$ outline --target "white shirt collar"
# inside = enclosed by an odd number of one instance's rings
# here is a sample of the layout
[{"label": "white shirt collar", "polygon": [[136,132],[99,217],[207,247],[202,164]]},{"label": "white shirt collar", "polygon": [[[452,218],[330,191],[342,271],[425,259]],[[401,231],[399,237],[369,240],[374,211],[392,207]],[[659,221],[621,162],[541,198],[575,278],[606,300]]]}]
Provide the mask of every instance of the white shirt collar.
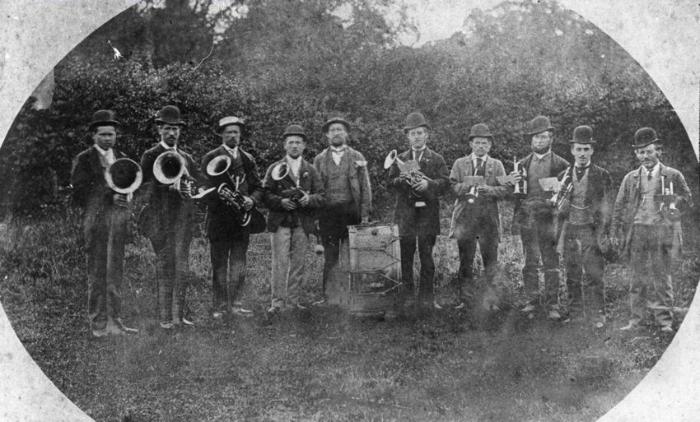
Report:
[{"label": "white shirt collar", "polygon": [[172,147],[168,145],[163,141],[160,141],[160,144],[164,149],[169,150],[177,150],[177,144],[176,144],[173,146]]},{"label": "white shirt collar", "polygon": [[231,148],[225,144],[222,144],[222,145],[226,151],[234,157],[234,158],[238,156],[238,146]]},{"label": "white shirt collar", "polygon": [[107,150],[102,149],[101,147],[96,144],[94,144],[95,149],[97,150],[99,154],[103,157],[107,164],[109,165],[113,164],[116,160],[116,158],[113,149],[111,148]]},{"label": "white shirt collar", "polygon": [[478,157],[474,154],[472,153],[471,155],[473,164],[476,165],[477,161],[478,158],[481,158],[483,161],[485,163],[489,157],[488,153],[481,157]]},{"label": "white shirt collar", "polygon": [[338,147],[330,146],[331,152],[340,154],[344,153],[347,147],[348,146],[344,145],[340,147]]},{"label": "white shirt collar", "polygon": [[538,154],[540,153],[533,152],[534,156],[539,160],[541,160],[547,156],[547,155],[551,153],[551,148],[550,150],[543,154]]},{"label": "white shirt collar", "polygon": [[295,177],[298,177],[302,159],[301,155],[296,158],[293,158],[288,155],[285,157],[290,168],[290,170]]},{"label": "white shirt collar", "polygon": [[100,147],[99,145],[95,144],[94,145],[94,146],[99,153],[103,156],[106,156],[111,150],[112,152],[112,148],[106,150]]},{"label": "white shirt collar", "polygon": [[652,177],[654,177],[658,175],[660,170],[660,162],[657,162],[650,172],[645,166],[641,165],[642,171],[643,176],[648,176],[649,173],[651,173]]}]

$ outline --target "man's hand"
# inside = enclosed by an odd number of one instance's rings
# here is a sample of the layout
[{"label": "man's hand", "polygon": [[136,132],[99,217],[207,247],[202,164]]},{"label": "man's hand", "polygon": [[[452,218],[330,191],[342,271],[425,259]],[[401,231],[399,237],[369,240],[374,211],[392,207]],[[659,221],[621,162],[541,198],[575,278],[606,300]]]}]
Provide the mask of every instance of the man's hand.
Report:
[{"label": "man's hand", "polygon": [[244,207],[245,211],[249,211],[253,208],[254,204],[254,202],[251,197],[245,196],[244,197]]},{"label": "man's hand", "polygon": [[477,192],[481,195],[488,196],[494,193],[494,188],[491,186],[485,185],[478,185],[477,188]]},{"label": "man's hand", "polygon": [[513,171],[508,175],[514,178],[515,182],[515,183],[519,183],[523,178],[522,174],[521,173],[516,171]]},{"label": "man's hand", "polygon": [[298,207],[297,206],[295,202],[289,198],[284,198],[280,201],[282,206],[285,210],[290,211],[294,210]]},{"label": "man's hand", "polygon": [[424,179],[422,179],[418,182],[417,182],[411,186],[415,191],[421,193],[427,190],[428,186],[428,181]]},{"label": "man's hand", "polygon": [[310,199],[308,194],[306,193],[304,193],[304,195],[298,201],[301,206],[304,207],[308,206]]},{"label": "man's hand", "polygon": [[365,225],[369,223],[369,216],[363,216],[361,220],[361,224]]}]

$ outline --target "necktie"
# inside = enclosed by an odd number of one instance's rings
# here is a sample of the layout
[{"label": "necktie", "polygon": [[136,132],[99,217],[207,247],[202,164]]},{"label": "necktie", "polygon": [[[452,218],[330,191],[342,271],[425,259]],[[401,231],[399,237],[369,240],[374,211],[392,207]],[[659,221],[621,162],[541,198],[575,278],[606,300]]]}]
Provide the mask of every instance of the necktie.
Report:
[{"label": "necktie", "polygon": [[580,181],[583,176],[583,175],[588,167],[588,166],[584,167],[575,167],[576,179],[578,181]]}]

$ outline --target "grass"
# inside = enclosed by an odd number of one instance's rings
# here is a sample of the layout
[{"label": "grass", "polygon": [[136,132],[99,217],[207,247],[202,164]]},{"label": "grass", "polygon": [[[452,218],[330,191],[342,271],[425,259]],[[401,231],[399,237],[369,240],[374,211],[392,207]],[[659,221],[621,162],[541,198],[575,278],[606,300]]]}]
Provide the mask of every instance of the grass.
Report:
[{"label": "grass", "polygon": [[[198,328],[167,332],[158,329],[154,319],[153,254],[145,240],[137,236],[127,249],[127,264],[123,290],[125,318],[142,331],[134,336],[94,340],[89,337],[85,317],[86,291],[85,262],[79,237],[79,218],[70,213],[49,214],[25,230],[21,221],[5,228],[4,238],[16,246],[2,254],[0,290],[2,302],[20,339],[47,376],[74,402],[96,420],[149,421],[301,420],[318,421],[423,421],[569,421],[594,420],[623,398],[655,363],[672,338],[651,330],[626,335],[615,329],[626,322],[626,268],[611,264],[606,271],[612,323],[600,330],[578,317],[565,324],[523,318],[505,302],[499,313],[445,311],[405,315],[393,320],[357,319],[333,307],[291,313],[287,318],[267,318],[263,309],[269,304],[269,235],[254,235],[248,255],[248,279],[243,298],[255,308],[254,318],[214,321],[207,317],[211,298],[207,240],[199,238],[192,243],[190,303]],[[505,231],[500,249],[501,281],[508,297],[516,297],[522,259],[519,242]],[[689,250],[675,279],[676,305],[688,306],[700,272],[697,260]],[[435,252],[439,272],[437,294],[444,300],[451,298],[447,284],[456,270],[454,244],[441,238]],[[310,294],[320,285],[321,259],[309,252],[306,292]]]}]

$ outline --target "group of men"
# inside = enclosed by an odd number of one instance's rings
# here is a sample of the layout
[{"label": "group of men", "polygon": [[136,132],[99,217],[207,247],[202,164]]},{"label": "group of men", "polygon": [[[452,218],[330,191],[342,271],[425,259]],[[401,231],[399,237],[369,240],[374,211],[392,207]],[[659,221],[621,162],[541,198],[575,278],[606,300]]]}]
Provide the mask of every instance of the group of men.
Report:
[{"label": "group of men", "polygon": [[[551,151],[554,129],[545,115],[527,122],[526,131],[532,151],[507,175],[501,161],[489,155],[494,137],[485,123],[474,124],[467,138],[471,153],[455,161],[450,173],[442,156],[428,147],[431,127],[420,112],[409,113],[403,127],[410,149],[398,155],[385,175],[387,186],[396,195],[395,222],[399,229],[403,299],[439,309],[447,305],[435,300],[433,250],[440,227],[440,197],[451,188],[457,197],[450,225],[450,236],[457,240],[460,262],[454,307],[459,310],[473,303],[475,282],[473,262],[478,245],[483,263],[485,284],[491,284],[498,273],[499,215],[498,200],[514,199],[514,229],[520,234],[525,260],[522,272],[527,299],[520,309],[529,316],[540,310],[551,319],[561,319],[580,307],[605,320],[605,294],[603,275],[606,253],[622,249],[631,260],[631,319],[625,330],[642,324],[647,304],[664,332],[672,330],[670,260],[680,241],[679,213],[691,205],[689,191],[681,172],[659,163],[660,141],[652,128],[642,128],[635,133],[633,149],[642,166],[625,176],[616,198],[609,172],[591,162],[596,143],[590,126],[577,126],[570,141],[573,165]],[[223,143],[198,162],[177,146],[185,123],[177,107],[169,105],[160,110],[155,119],[160,140],[140,160],[143,182],[138,192],[147,204],[138,221],[155,252],[158,316],[163,330],[190,324],[185,305],[190,244],[195,222],[196,200],[206,203],[213,281],[212,318],[253,315],[240,299],[246,273],[246,254],[251,234],[268,229],[272,246],[271,296],[270,313],[311,306],[301,297],[300,288],[305,279],[305,254],[311,233],[322,241],[324,253],[322,301],[348,238],[348,226],[368,223],[373,200],[367,162],[363,154],[348,146],[351,124],[339,115],[331,116],[321,128],[329,146],[309,162],[302,157],[308,141],[304,127],[290,124],[281,136],[286,156],[269,166],[261,182],[253,156],[240,147],[246,131],[245,121],[233,115],[218,120],[217,131]],[[94,145],[76,156],[72,174],[75,201],[85,208],[84,228],[88,257],[88,312],[92,334],[97,337],[134,331],[120,319],[120,293],[128,212],[134,194],[117,192],[106,182],[106,172],[123,154],[114,149],[119,123],[111,110],[96,111],[90,124]],[[175,179],[164,181],[157,175],[166,171],[160,157],[167,152],[176,153],[182,168]],[[417,284],[413,279],[413,259],[418,248],[420,274]],[[565,283],[558,270],[562,253],[566,266]],[[263,206],[269,210],[266,225],[258,211]],[[544,289],[540,288],[539,268],[544,272]],[[223,169],[213,169],[222,161]]]}]

